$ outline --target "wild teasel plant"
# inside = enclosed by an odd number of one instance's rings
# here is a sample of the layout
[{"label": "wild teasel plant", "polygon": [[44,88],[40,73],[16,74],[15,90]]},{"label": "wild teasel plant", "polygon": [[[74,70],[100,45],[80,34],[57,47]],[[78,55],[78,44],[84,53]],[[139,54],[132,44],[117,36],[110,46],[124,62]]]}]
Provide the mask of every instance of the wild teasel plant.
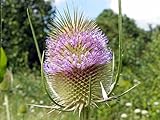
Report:
[{"label": "wild teasel plant", "polygon": [[111,65],[110,65],[112,58],[112,53],[107,44],[108,40],[107,38],[98,27],[94,21],[88,20],[84,18],[83,13],[78,16],[78,12],[74,13],[73,21],[70,14],[69,10],[65,11],[65,16],[58,19],[52,24],[51,31],[46,41],[46,45],[45,60],[43,66],[46,79],[47,86],[52,98],[57,103],[65,110],[69,111],[73,111],[77,110],[82,111],[83,108],[89,105],[96,106],[96,101],[101,100],[103,96],[102,93],[102,86],[108,94],[111,83]]},{"label": "wild teasel plant", "polygon": [[[117,85],[121,69],[122,59],[121,61],[122,50],[121,46],[122,46],[121,36],[122,32],[122,25],[121,4],[121,0],[119,0],[119,59],[118,70],[116,75],[114,78],[114,55],[108,45],[108,39],[94,21],[88,19],[81,13],[75,10],[72,19],[69,9],[64,10],[64,16],[59,13],[59,17],[56,17],[56,20],[52,21],[50,25],[50,31],[46,40],[46,48],[45,53],[44,51],[41,59],[39,50],[35,35],[29,15],[29,11],[27,10],[28,17],[39,58],[41,62],[41,68],[42,78],[45,85],[46,91],[54,104],[53,106],[49,106],[35,105],[34,106],[47,108],[51,108],[51,112],[55,110],[59,110],[60,112],[67,111],[72,111],[74,112],[79,111],[80,118],[88,119],[88,112],[91,107],[97,107],[97,103],[106,103],[111,100],[116,99],[125,94],[138,85],[136,85],[131,88],[123,93],[117,96],[111,96],[113,91]],[[86,117],[81,117],[81,113],[86,114]],[[46,79],[43,79],[43,72]],[[43,59],[45,54],[45,60]]]}]

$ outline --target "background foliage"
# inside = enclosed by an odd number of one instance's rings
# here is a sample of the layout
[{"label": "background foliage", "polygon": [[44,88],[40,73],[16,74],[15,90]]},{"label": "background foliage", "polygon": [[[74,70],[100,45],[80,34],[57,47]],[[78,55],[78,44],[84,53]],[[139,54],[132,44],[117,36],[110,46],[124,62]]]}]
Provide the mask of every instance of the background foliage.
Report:
[{"label": "background foliage", "polygon": [[[14,79],[12,88],[8,93],[11,116],[13,120],[17,120],[22,119],[28,120],[32,119],[43,120],[59,119],[68,120],[77,120],[76,116],[69,113],[64,113],[60,116],[55,112],[52,114],[47,114],[48,110],[32,107],[27,105],[28,103],[41,104],[45,104],[49,105],[51,102],[46,95],[41,81],[39,71],[40,71],[37,67],[33,67],[38,63],[38,58],[34,44],[33,38],[31,32],[27,18],[26,9],[27,7],[31,8],[32,13],[31,14],[32,21],[41,50],[44,49],[44,39],[46,35],[45,31],[47,31],[46,23],[49,19],[55,15],[55,11],[51,7],[50,3],[42,0],[3,0],[3,10],[5,10],[2,15],[3,29],[2,36],[3,42],[3,46],[6,52],[8,59],[8,68],[12,68],[14,73],[13,76]],[[129,18],[125,14],[123,17],[123,66],[122,73],[120,78],[119,85],[114,93],[118,94],[137,83],[141,83],[137,88],[133,90],[128,94],[124,96],[120,99],[109,103],[110,107],[103,105],[99,107],[99,110],[95,110],[91,111],[91,120],[107,120],[105,119],[114,120],[128,119],[137,120],[159,120],[160,112],[160,96],[159,92],[160,86],[160,39],[160,25],[147,31],[142,29],[138,28],[134,20]],[[111,48],[115,53],[117,58],[118,46],[118,15],[111,10],[107,9],[101,12],[98,17],[97,15],[96,21],[104,33],[108,36],[109,42]],[[2,120],[5,120],[5,105],[3,99],[3,93],[5,92],[0,91],[0,114]],[[136,109],[140,109],[139,113],[134,112]],[[123,118],[123,114],[127,114],[127,118]],[[127,103],[131,103],[131,106],[127,106]],[[147,111],[147,113],[143,115],[143,111]],[[0,86],[2,86],[1,82]]]},{"label": "background foliage", "polygon": [[27,65],[28,65],[33,68],[33,64],[38,62],[38,58],[35,47],[32,35],[27,17],[26,8],[30,8],[32,12],[31,15],[32,20],[34,24],[36,36],[41,50],[44,49],[44,41],[46,34],[44,31],[45,30],[47,21],[51,18],[54,13],[54,11],[51,6],[49,2],[44,2],[44,0],[3,0],[2,7],[3,5],[2,23],[2,27],[3,31],[2,34],[3,46],[7,53],[8,60],[9,67],[10,65],[13,69],[16,67],[23,67]]}]

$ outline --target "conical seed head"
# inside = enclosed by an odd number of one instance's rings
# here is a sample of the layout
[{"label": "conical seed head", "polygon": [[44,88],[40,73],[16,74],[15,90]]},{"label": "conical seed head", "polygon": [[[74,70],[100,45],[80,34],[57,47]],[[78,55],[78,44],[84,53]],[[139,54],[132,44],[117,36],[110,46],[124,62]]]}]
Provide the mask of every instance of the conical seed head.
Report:
[{"label": "conical seed head", "polygon": [[[69,12],[65,16],[55,22],[54,26],[49,35],[46,41],[46,47],[47,45],[46,54],[46,58],[44,62],[44,69],[47,80],[47,84],[50,91],[54,100],[60,104],[60,105],[67,106],[74,109],[80,108],[80,106],[86,106],[89,101],[89,97],[91,97],[91,106],[94,102],[96,100],[102,99],[101,88],[100,81],[104,85],[106,90],[108,91],[111,84],[110,72],[111,68],[110,63],[112,56],[111,50],[107,47],[108,40],[106,36],[102,32],[96,25],[95,22],[84,19],[82,13],[79,18],[75,13],[73,21],[70,16]],[[91,95],[89,94],[91,90]]]}]

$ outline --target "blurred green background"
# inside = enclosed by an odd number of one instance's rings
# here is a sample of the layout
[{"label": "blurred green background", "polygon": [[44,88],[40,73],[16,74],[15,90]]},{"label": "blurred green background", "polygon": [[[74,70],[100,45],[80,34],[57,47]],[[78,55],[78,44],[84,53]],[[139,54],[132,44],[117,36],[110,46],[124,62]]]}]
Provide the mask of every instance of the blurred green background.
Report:
[{"label": "blurred green background", "polygon": [[[37,54],[26,13],[26,9],[30,8],[32,22],[41,51],[45,48],[45,39],[48,28],[47,24],[50,19],[55,17],[56,12],[50,2],[45,2],[42,0],[1,0],[2,4],[1,15],[2,31],[1,33],[2,45],[7,57],[7,70],[3,80],[0,84],[0,120],[7,120],[6,115],[6,106],[5,95],[7,95],[11,120],[78,120],[77,115],[73,115],[72,113],[63,113],[59,115],[57,111],[50,114],[46,114],[51,110],[29,106],[26,104],[33,104],[52,105],[52,103],[45,92],[40,76],[40,65]],[[140,85],[126,95],[117,100],[107,103],[110,105],[100,105],[98,110],[92,110],[90,120],[120,120],[124,119],[129,120],[160,120],[160,55],[160,26],[156,26],[155,28],[150,27],[148,31],[138,28],[134,20],[129,18],[125,14],[123,17],[123,67],[118,86],[115,91],[115,94],[119,94],[127,89],[137,83],[141,83]],[[105,9],[97,16],[96,21],[102,30],[107,36],[109,40],[110,47],[114,51],[117,59],[118,47],[118,15],[110,9]]]}]

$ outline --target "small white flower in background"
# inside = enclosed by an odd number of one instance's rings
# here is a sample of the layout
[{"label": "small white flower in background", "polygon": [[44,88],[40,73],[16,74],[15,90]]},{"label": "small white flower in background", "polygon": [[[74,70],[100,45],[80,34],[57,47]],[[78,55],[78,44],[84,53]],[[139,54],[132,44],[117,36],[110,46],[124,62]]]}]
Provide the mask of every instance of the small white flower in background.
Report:
[{"label": "small white flower in background", "polygon": [[131,107],[132,105],[132,103],[128,102],[124,105],[127,107]]},{"label": "small white flower in background", "polygon": [[19,84],[14,87],[17,89],[21,87],[20,84]]},{"label": "small white flower in background", "polygon": [[31,111],[29,112],[35,112],[34,106],[30,106],[29,110]]},{"label": "small white flower in background", "polygon": [[155,103],[154,101],[154,105],[157,106],[159,105],[159,102],[156,101]]},{"label": "small white flower in background", "polygon": [[30,110],[31,112],[35,112],[35,110],[33,109]]},{"label": "small white flower in background", "polygon": [[35,103],[35,100],[33,99],[32,98],[31,103]]},{"label": "small white flower in background", "polygon": [[133,112],[137,114],[141,112],[141,109],[138,108],[134,110],[135,111]]},{"label": "small white flower in background", "polygon": [[23,94],[23,91],[21,90],[17,91],[20,93],[18,94]]},{"label": "small white flower in background", "polygon": [[160,110],[156,110],[157,113],[160,113]]},{"label": "small white flower in background", "polygon": [[136,79],[135,79],[132,81],[136,84],[140,84],[140,81]]},{"label": "small white flower in background", "polygon": [[6,102],[3,102],[3,106],[6,106]]},{"label": "small white flower in background", "polygon": [[148,113],[148,111],[146,110],[142,110],[141,113],[143,115],[147,115]]},{"label": "small white flower in background", "polygon": [[40,104],[43,104],[45,102],[42,100],[40,100]]},{"label": "small white flower in background", "polygon": [[127,118],[127,114],[126,113],[122,113],[121,116],[121,118]]}]

